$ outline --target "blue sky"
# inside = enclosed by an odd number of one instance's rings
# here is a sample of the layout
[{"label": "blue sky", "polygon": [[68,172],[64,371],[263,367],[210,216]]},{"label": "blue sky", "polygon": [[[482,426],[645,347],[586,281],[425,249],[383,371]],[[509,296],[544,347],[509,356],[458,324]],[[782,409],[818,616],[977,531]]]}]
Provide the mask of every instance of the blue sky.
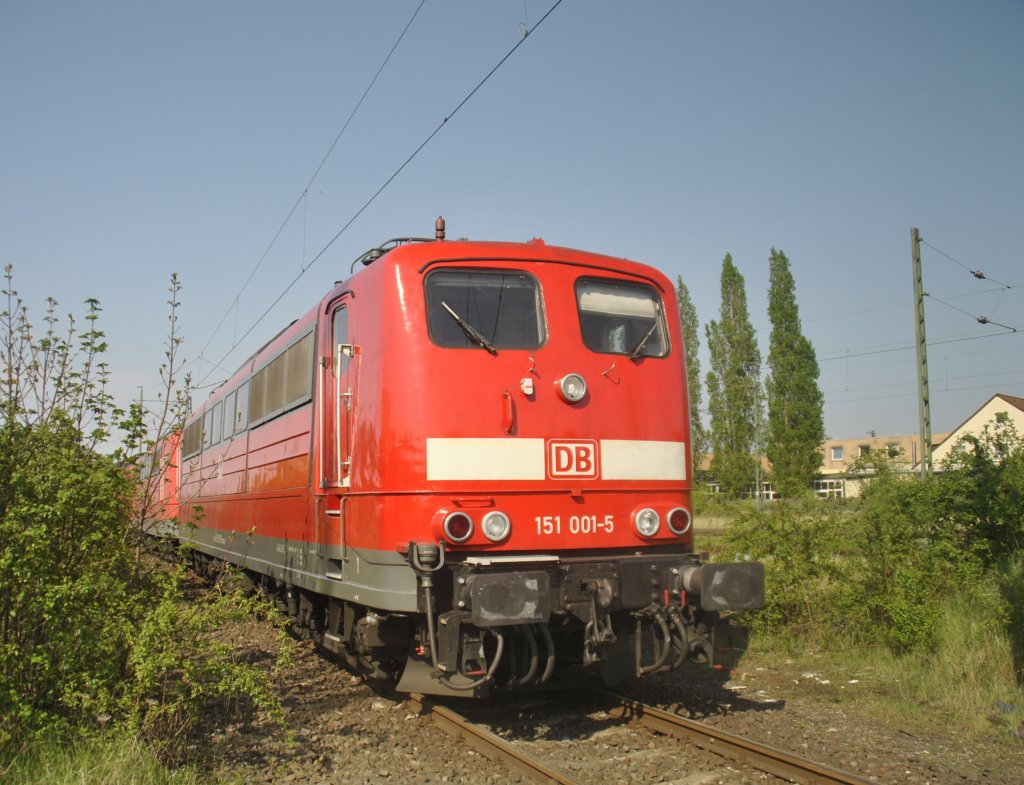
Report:
[{"label": "blue sky", "polygon": [[[365,249],[396,235],[430,235],[436,215],[445,215],[451,237],[546,241],[645,261],[687,281],[702,323],[718,316],[720,262],[727,251],[745,276],[752,319],[767,355],[766,299],[770,248],[780,248],[791,260],[804,329],[819,354],[829,436],[912,433],[918,430],[909,228],[921,228],[926,291],[934,431],[951,429],[995,392],[1024,395],[1024,3],[1015,0],[981,2],[614,2],[565,0],[320,257],[329,242],[554,2],[427,0],[303,199],[306,185],[420,2],[64,2],[7,0],[0,5],[0,264],[14,264],[17,289],[39,319],[47,295],[79,314],[86,296],[102,300],[115,391],[122,399],[155,393],[166,328],[166,285],[172,270],[183,280],[181,326],[193,375],[211,384],[234,368],[272,333],[313,304]],[[232,346],[314,257],[314,263],[257,328],[230,353]],[[1021,331],[979,325],[975,314]],[[236,295],[269,246],[269,250],[235,305]],[[964,267],[984,270],[989,281],[977,281]]]}]

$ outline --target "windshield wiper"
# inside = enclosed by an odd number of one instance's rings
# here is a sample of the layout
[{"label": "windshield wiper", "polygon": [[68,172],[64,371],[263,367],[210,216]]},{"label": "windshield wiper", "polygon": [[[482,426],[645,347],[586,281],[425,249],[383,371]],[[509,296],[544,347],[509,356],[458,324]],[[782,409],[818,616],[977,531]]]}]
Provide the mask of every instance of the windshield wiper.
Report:
[{"label": "windshield wiper", "polygon": [[446,302],[442,301],[441,305],[450,315],[470,339],[486,350],[492,355],[496,355],[497,351],[493,344],[489,341],[477,330],[471,325],[459,316]]},{"label": "windshield wiper", "polygon": [[654,333],[658,326],[657,317],[651,327],[639,342],[629,355],[631,359],[635,360],[640,354],[651,337]]}]

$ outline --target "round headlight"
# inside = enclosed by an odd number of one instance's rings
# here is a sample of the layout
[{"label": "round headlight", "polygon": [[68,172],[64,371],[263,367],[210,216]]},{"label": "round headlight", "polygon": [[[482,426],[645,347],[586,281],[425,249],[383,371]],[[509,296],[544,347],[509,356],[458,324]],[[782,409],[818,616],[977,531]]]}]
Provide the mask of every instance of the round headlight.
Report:
[{"label": "round headlight", "polygon": [[491,511],[485,515],[482,521],[482,530],[487,539],[493,542],[499,542],[507,538],[510,532],[511,524],[509,517],[504,513],[497,511]]},{"label": "round headlight", "polygon": [[467,514],[460,512],[455,512],[448,515],[445,519],[443,525],[444,532],[446,537],[453,542],[458,543],[464,542],[470,538],[473,532],[473,524],[471,519]]},{"label": "round headlight", "polygon": [[637,531],[641,536],[648,537],[652,537],[657,533],[660,526],[660,519],[656,511],[650,508],[644,508],[636,513],[634,520],[634,524]]},{"label": "round headlight", "polygon": [[587,391],[587,385],[583,377],[577,373],[569,373],[562,377],[557,383],[558,389],[563,399],[570,403],[576,403],[583,399]]},{"label": "round headlight", "polygon": [[691,514],[687,509],[680,507],[672,510],[668,515],[667,522],[668,527],[675,535],[683,535],[690,529],[692,522]]}]

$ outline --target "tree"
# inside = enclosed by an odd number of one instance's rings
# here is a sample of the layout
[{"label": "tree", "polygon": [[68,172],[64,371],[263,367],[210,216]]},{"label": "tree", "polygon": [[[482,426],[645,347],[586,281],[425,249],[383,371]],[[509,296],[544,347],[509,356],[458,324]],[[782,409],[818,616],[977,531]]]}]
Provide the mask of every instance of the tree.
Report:
[{"label": "tree", "polygon": [[691,423],[691,437],[692,459],[695,473],[707,451],[707,435],[701,417],[701,412],[703,401],[699,353],[699,323],[697,313],[688,289],[681,276],[677,276],[677,297],[679,306],[681,327],[685,346],[685,359],[687,375],[688,400]]},{"label": "tree", "polygon": [[784,496],[796,496],[809,491],[811,482],[821,466],[822,458],[820,448],[824,440],[823,397],[818,383],[819,368],[813,346],[802,333],[789,261],[783,252],[772,248],[770,259],[769,300],[768,311],[772,328],[769,342],[768,373],[765,383],[768,413],[766,454],[772,465],[774,489]]},{"label": "tree", "polygon": [[709,441],[712,452],[711,470],[724,494],[733,497],[740,497],[755,480],[758,460],[755,456],[760,415],[760,354],[749,318],[743,277],[734,265],[730,254],[725,255],[722,267],[720,321],[711,321],[706,327],[711,366],[707,379],[711,420]]}]

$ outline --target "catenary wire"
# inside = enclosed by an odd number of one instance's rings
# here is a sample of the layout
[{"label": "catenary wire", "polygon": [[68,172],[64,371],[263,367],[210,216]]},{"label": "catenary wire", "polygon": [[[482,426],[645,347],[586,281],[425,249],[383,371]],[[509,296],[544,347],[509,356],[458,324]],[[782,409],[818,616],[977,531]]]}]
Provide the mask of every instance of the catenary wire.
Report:
[{"label": "catenary wire", "polygon": [[[901,398],[917,397],[918,393],[914,392],[875,396],[864,397],[860,398],[839,400],[834,399],[825,401],[826,405],[840,405],[850,403]],[[949,394],[980,389],[992,390],[992,386],[989,384],[973,385],[965,387],[959,387],[946,390],[932,390],[931,394],[933,398]]]},{"label": "catenary wire", "polygon": [[920,243],[926,246],[971,273],[971,275],[980,280],[986,280],[1005,288],[1014,288],[1009,285],[1003,283],[986,275],[983,271],[971,269],[969,266],[964,264],[947,253],[929,243],[920,237]]},{"label": "catenary wire", "polygon": [[[518,49],[532,32],[538,28],[564,0],[557,0],[538,21],[471,90],[424,140],[364,203],[310,261],[302,267],[298,275],[290,282],[232,346],[216,364],[223,364],[240,343],[245,340],[282,299],[304,275],[325,253],[417,156],[440,131]],[[199,384],[205,382],[213,372],[215,368],[200,380]]]},{"label": "catenary wire", "polygon": [[[867,356],[910,350],[915,348],[917,344],[907,344],[889,348],[824,357],[819,359],[819,363],[836,361],[849,358]],[[936,341],[927,343],[929,347],[961,342],[991,338],[1018,333],[1012,327],[1004,332],[962,337]]]},{"label": "catenary wire", "polygon": [[[917,385],[915,380],[887,384],[871,385],[842,389],[826,390],[822,393],[827,396],[834,395],[840,395],[844,393],[862,392],[905,387]],[[1005,371],[947,377],[933,379],[934,384],[943,384],[970,379],[988,378],[1024,374],[1024,368]],[[948,389],[942,390],[937,388],[936,391],[954,391]]]},{"label": "catenary wire", "polygon": [[983,325],[992,324],[1014,332],[1018,332],[1018,329],[1007,325],[996,322],[984,316],[976,316],[973,314],[932,295],[925,293],[924,296],[962,314]]},{"label": "catenary wire", "polygon": [[237,308],[240,298],[288,225],[299,206],[305,202],[309,189],[312,185],[362,105],[418,15],[426,0],[421,0],[380,66],[349,115],[339,132],[309,179],[306,185],[261,256],[252,269],[199,353],[195,361],[205,360],[204,353],[218,333],[232,310]]}]

